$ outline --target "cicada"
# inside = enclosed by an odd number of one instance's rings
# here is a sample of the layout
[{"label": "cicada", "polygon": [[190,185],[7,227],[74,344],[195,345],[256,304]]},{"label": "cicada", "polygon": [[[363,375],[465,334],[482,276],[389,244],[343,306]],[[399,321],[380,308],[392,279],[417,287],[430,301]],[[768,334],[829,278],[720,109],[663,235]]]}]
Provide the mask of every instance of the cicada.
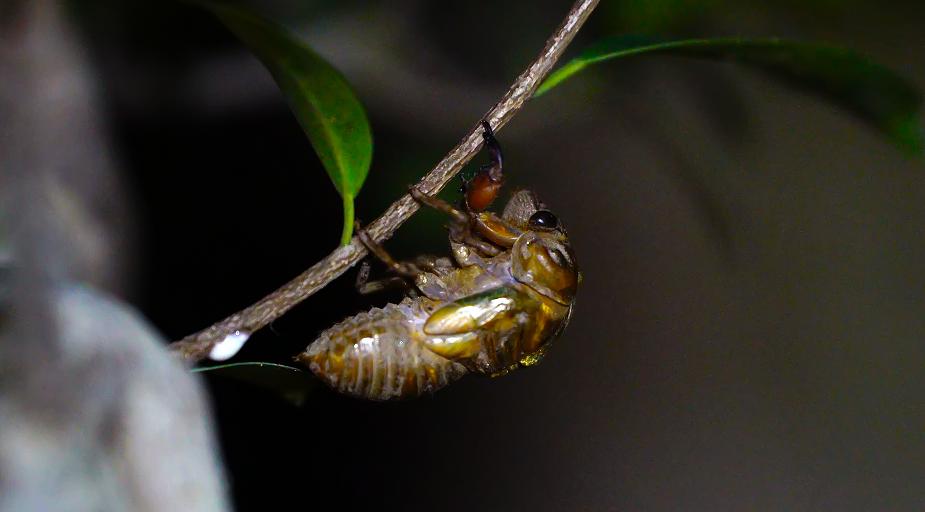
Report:
[{"label": "cicada", "polygon": [[467,374],[503,375],[520,367],[532,366],[542,359],[551,341],[566,327],[572,310],[579,281],[579,272],[566,230],[558,219],[530,190],[515,191],[500,215],[484,210],[494,200],[501,181],[501,150],[485,122],[484,139],[493,161],[465,186],[465,198],[458,207],[411,189],[416,201],[450,215],[449,236],[452,259],[423,256],[407,262],[398,262],[361,230],[357,232],[370,251],[397,275],[385,281],[367,282],[369,266],[362,267],[357,288],[364,292],[379,290],[391,283],[409,283],[407,295],[401,302],[362,312],[326,330],[296,358],[336,391],[356,397],[374,400],[406,399],[432,393]]}]

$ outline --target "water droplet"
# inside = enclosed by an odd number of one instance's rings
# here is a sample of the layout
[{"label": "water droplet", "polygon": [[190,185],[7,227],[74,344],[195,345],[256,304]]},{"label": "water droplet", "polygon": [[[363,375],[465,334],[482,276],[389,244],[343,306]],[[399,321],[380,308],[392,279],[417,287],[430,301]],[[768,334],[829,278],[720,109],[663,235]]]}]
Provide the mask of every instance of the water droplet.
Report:
[{"label": "water droplet", "polygon": [[250,334],[246,332],[236,330],[232,333],[228,335],[220,342],[215,345],[210,352],[209,357],[215,361],[224,361],[234,356],[242,347],[249,338]]}]

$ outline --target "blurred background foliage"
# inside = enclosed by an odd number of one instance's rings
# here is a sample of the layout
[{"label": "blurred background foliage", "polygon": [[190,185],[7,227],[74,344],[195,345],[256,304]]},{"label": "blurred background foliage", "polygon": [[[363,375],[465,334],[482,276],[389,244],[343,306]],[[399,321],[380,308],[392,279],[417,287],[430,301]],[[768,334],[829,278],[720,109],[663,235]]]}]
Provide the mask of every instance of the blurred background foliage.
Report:
[{"label": "blurred background foliage", "polygon": [[[428,399],[399,405],[356,402],[317,388],[300,408],[252,386],[224,379],[210,380],[235,498],[241,510],[268,508],[296,498],[313,504],[322,494],[342,500],[345,507],[392,503],[405,509],[662,510],[913,510],[925,506],[925,401],[925,170],[844,111],[725,64],[654,58],[601,66],[529,106],[500,133],[511,187],[534,187],[567,224],[585,277],[573,323],[541,366],[497,380],[468,379]],[[93,59],[119,160],[132,190],[140,258],[122,290],[169,338],[178,338],[253,302],[328,253],[339,238],[340,201],[268,73],[217,21],[197,9],[167,2],[101,0],[69,4]],[[369,178],[357,201],[357,218],[370,221],[424,173],[476,122],[540,48],[571,2],[279,1],[244,3],[293,29],[346,75],[367,108],[376,144]],[[833,43],[861,50],[924,85],[925,3],[845,1],[604,0],[566,57],[603,36],[627,32],[679,36],[776,36]],[[238,359],[287,362],[324,327],[390,297],[357,298],[350,273],[250,340]],[[400,255],[445,251],[444,218],[424,211],[404,226],[388,247]]]}]

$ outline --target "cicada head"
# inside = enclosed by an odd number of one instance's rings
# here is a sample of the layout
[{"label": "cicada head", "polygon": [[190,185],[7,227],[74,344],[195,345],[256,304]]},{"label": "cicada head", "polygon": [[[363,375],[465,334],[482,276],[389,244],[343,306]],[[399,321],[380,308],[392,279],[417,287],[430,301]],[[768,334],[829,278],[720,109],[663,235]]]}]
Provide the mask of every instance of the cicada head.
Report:
[{"label": "cicada head", "polygon": [[515,278],[545,296],[567,306],[573,302],[579,281],[579,271],[565,229],[554,214],[530,191],[523,190],[515,193],[507,204],[503,213],[503,219],[523,231],[512,248],[512,272]]}]

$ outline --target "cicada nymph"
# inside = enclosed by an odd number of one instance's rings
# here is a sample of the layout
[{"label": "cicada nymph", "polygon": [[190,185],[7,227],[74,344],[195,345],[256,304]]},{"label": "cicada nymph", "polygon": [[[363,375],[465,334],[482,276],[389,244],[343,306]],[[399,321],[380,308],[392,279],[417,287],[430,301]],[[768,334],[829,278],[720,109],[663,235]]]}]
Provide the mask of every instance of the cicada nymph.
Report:
[{"label": "cicada nymph", "polygon": [[565,228],[532,191],[521,190],[513,194],[500,216],[485,210],[496,196],[501,177],[501,151],[486,122],[484,140],[493,161],[466,185],[466,196],[460,208],[412,189],[416,200],[450,215],[449,234],[452,258],[421,257],[409,262],[398,262],[360,230],[359,235],[370,251],[398,275],[386,281],[367,282],[368,266],[361,269],[357,287],[363,292],[376,291],[391,283],[411,282],[405,300],[353,316],[323,332],[296,358],[335,390],[360,398],[382,400],[411,398],[435,391],[469,373],[498,376],[522,366],[532,366],[541,360],[550,342],[564,329],[572,309],[580,276]]}]

